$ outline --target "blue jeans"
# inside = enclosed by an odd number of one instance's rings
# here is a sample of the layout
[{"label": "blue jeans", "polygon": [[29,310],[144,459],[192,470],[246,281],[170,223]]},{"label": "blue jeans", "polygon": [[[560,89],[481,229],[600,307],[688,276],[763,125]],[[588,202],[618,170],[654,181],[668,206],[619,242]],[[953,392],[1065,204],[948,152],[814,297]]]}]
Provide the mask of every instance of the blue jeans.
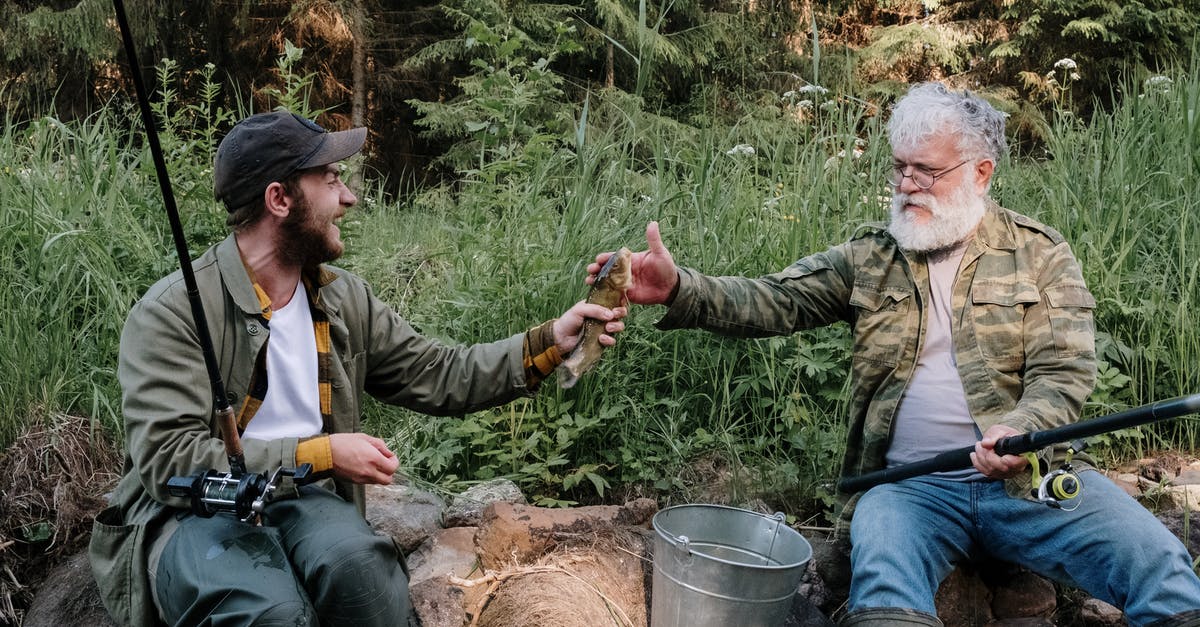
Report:
[{"label": "blue jeans", "polygon": [[891,606],[935,614],[934,595],[940,582],[952,571],[955,563],[986,555],[1020,565],[1049,578],[1081,588],[1093,596],[1123,609],[1130,625],[1143,625],[1200,607],[1200,580],[1192,570],[1190,557],[1184,546],[1147,510],[1096,470],[1080,472],[1084,486],[1079,507],[1069,512],[1032,501],[1008,497],[1001,481],[953,482],[925,476],[872,488],[859,499],[851,524],[851,558],[852,576],[849,610]]}]

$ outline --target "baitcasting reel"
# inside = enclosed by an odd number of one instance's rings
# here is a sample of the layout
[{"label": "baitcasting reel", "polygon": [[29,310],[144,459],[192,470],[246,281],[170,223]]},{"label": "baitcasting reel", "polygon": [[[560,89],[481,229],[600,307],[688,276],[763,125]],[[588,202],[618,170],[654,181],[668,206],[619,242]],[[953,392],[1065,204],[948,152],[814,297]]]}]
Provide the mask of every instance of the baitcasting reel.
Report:
[{"label": "baitcasting reel", "polygon": [[271,501],[281,477],[290,477],[295,485],[303,485],[318,479],[313,475],[311,464],[305,463],[294,469],[278,468],[269,479],[259,473],[231,472],[221,473],[214,469],[188,476],[176,476],[168,479],[167,486],[170,495],[190,499],[192,513],[201,517],[208,518],[218,513],[231,513],[244,522],[250,522],[262,513],[264,506]]},{"label": "baitcasting reel", "polygon": [[1023,454],[1029,460],[1033,473],[1033,483],[1038,487],[1030,492],[1036,500],[1049,506],[1071,512],[1080,505],[1083,484],[1072,465],[1073,455],[1086,449],[1086,441],[1076,440],[1067,448],[1067,455],[1060,468],[1052,471],[1041,478],[1038,460],[1032,452]]}]

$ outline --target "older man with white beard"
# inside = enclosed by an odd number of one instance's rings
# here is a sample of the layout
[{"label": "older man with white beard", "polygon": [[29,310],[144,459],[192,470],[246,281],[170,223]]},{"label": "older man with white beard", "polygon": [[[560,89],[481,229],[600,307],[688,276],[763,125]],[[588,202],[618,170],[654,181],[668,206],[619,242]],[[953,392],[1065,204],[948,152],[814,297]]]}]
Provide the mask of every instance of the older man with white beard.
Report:
[{"label": "older man with white beard", "polygon": [[[1024,456],[997,456],[993,447],[1001,437],[1075,422],[1095,379],[1093,300],[1067,243],[1057,231],[996,204],[987,196],[994,170],[1007,150],[1003,114],[975,95],[930,83],[915,86],[894,106],[888,129],[894,158],[888,179],[894,191],[889,225],[865,225],[847,242],[800,260],[778,273],[758,278],[712,277],[675,265],[655,222],[647,226],[648,250],[634,255],[630,303],[668,305],[660,329],[695,328],[741,337],[780,335],[840,321],[850,324],[854,340],[844,476],[854,476],[974,444],[973,467],[878,486],[844,499],[839,508],[838,539],[850,541],[851,590],[841,626],[939,625],[933,595],[954,564],[989,555],[1079,587],[1124,610],[1132,625],[1200,625],[1200,585],[1185,547],[1147,511],[1078,456],[1073,460],[1088,494],[1073,511],[1051,508],[1031,497],[1032,468]],[[1066,454],[1060,449],[1039,452],[1038,463],[1048,469]],[[608,256],[602,253],[588,271],[595,273]]]}]

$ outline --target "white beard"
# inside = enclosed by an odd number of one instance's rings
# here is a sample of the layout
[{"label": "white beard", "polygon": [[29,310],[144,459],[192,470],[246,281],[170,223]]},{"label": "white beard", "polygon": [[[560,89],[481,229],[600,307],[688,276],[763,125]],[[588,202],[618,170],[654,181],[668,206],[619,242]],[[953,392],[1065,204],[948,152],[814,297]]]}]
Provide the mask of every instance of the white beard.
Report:
[{"label": "white beard", "polygon": [[[907,251],[926,253],[950,249],[963,242],[971,235],[981,220],[986,210],[986,204],[982,195],[973,194],[972,181],[964,181],[943,205],[934,195],[927,192],[906,194],[894,191],[891,204],[891,219],[888,229],[901,248]],[[911,213],[904,209],[906,203],[926,208],[932,214],[926,224],[919,224]]]}]

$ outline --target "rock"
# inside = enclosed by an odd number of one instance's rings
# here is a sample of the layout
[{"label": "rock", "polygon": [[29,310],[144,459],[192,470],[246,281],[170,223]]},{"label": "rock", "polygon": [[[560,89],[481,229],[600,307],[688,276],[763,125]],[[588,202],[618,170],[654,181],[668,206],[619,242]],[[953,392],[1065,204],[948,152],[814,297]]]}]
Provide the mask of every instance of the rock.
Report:
[{"label": "rock", "polygon": [[834,627],[834,623],[821,612],[820,608],[830,602],[832,598],[813,560],[810,560],[806,566],[806,571],[802,577],[796,595],[794,596],[790,613],[783,627]]},{"label": "rock", "polygon": [[502,502],[525,505],[527,500],[516,484],[506,479],[498,479],[474,485],[459,495],[452,498],[445,514],[445,527],[477,526],[482,522],[483,512],[489,504]]},{"label": "rock", "polygon": [[410,572],[410,587],[433,578],[445,581],[448,575],[466,578],[477,572],[479,561],[475,553],[474,540],[478,528],[472,527],[456,527],[436,532],[406,559]]},{"label": "rock", "polygon": [[91,572],[86,550],[75,555],[51,572],[38,590],[23,620],[24,627],[117,627],[116,623],[111,619],[100,601],[98,588]]},{"label": "rock", "polygon": [[1083,602],[1080,611],[1080,618],[1089,625],[1103,626],[1114,625],[1125,625],[1124,615],[1121,610],[1099,599],[1089,598]]},{"label": "rock", "polygon": [[420,619],[422,627],[461,627],[469,623],[464,607],[464,593],[461,588],[447,584],[442,578],[431,578],[410,586],[409,592],[413,607]]},{"label": "rock", "polygon": [[638,499],[622,506],[591,506],[568,509],[554,509],[500,502],[489,505],[484,514],[484,519],[475,538],[477,551],[483,567],[488,570],[497,570],[508,564],[530,561],[547,552],[561,540],[575,538],[594,533],[600,529],[618,526],[646,526],[658,508],[653,499]]},{"label": "rock", "polygon": [[957,566],[941,584],[935,596],[935,605],[938,617],[949,627],[981,627],[994,619],[991,607],[992,594],[973,566]]},{"label": "rock", "polygon": [[1162,492],[1170,501],[1170,507],[1185,508],[1192,512],[1200,511],[1200,485],[1194,484],[1189,484],[1185,485],[1174,485],[1164,488]]},{"label": "rock", "polygon": [[395,484],[387,486],[366,485],[366,518],[375,529],[392,536],[405,553],[415,550],[433,533],[442,528],[444,501],[436,495],[408,485]]},{"label": "rock", "polygon": [[1115,484],[1132,497],[1136,498],[1141,496],[1142,492],[1137,474],[1127,473],[1105,473]]},{"label": "rock", "polygon": [[833,596],[818,571],[815,563],[810,559],[801,578],[796,594],[813,606],[821,607],[829,603]]},{"label": "rock", "polygon": [[1200,525],[1193,518],[1191,512],[1180,509],[1171,509],[1158,512],[1156,516],[1173,535],[1182,541],[1193,555],[1200,554]]},{"label": "rock", "polygon": [[992,587],[993,598],[992,609],[997,619],[1036,617],[1048,617],[1053,614],[1057,606],[1056,592],[1053,584],[1048,580],[1032,572],[1022,571],[1014,574]]},{"label": "rock", "polygon": [[1172,484],[1177,486],[1188,485],[1195,485],[1200,484],[1200,470],[1188,468],[1183,471],[1172,480]]}]

